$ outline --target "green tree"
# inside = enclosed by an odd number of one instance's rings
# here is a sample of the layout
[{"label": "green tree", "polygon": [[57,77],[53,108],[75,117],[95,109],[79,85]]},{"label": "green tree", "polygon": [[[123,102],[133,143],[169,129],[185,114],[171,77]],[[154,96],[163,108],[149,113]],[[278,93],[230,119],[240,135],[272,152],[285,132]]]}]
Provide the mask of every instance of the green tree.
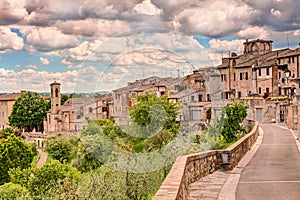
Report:
[{"label": "green tree", "polygon": [[58,199],[57,197],[66,194],[70,195],[74,191],[76,186],[79,179],[80,173],[74,168],[66,164],[62,164],[58,161],[54,160],[49,163],[47,163],[41,168],[35,168],[23,169],[23,170],[19,168],[15,169],[11,169],[9,172],[10,178],[12,183],[16,184],[20,184],[22,187],[26,188],[31,196],[38,199]]},{"label": "green tree", "polygon": [[39,131],[42,130],[43,124],[43,120],[46,116],[47,108],[47,102],[37,93],[33,92],[29,92],[21,95],[14,103],[11,115],[9,117],[9,124],[14,127],[16,127],[20,129],[24,129],[26,131],[32,131],[34,128]]},{"label": "green tree", "polygon": [[221,134],[224,138],[226,142],[230,143],[236,140],[238,136],[238,134],[245,133],[245,129],[241,124],[246,117],[247,115],[247,107],[246,103],[236,101],[232,103],[228,103],[222,110],[221,117],[220,119],[222,124],[221,129]]},{"label": "green tree", "polygon": [[9,183],[3,184],[5,185],[0,186],[0,198],[2,199],[13,200],[23,200],[27,199],[28,193],[28,192],[25,188],[18,184]]},{"label": "green tree", "polygon": [[62,136],[55,138],[49,138],[46,143],[47,143],[46,150],[52,158],[53,158],[61,162],[62,163],[67,162],[65,163],[69,163],[71,160],[72,159],[76,157],[77,147],[79,139],[77,137],[73,136],[68,137]]},{"label": "green tree", "polygon": [[9,169],[16,168],[24,169],[30,167],[33,159],[36,154],[37,156],[37,152],[35,143],[31,143],[27,144],[23,141],[23,139],[14,135],[12,130],[10,129],[4,129],[4,130],[0,132],[0,164],[1,162],[0,169],[0,184],[4,183],[9,182],[9,177],[8,173]]},{"label": "green tree", "polygon": [[178,113],[179,109],[179,104],[169,101],[166,95],[160,96],[162,97],[157,97],[157,95],[151,94],[147,94],[143,95],[137,97],[138,103],[130,108],[130,115],[134,123],[135,123],[142,128],[142,132],[146,132],[147,135],[144,136],[148,137],[151,136],[162,128],[171,131],[175,135],[178,131],[179,126],[176,122],[176,117]]}]

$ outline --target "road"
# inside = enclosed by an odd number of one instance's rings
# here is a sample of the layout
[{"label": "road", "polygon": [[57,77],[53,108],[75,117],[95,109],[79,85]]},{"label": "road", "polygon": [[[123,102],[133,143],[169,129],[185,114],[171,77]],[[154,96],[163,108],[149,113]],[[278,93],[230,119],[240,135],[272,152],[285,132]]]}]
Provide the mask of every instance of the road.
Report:
[{"label": "road", "polygon": [[39,159],[36,165],[38,167],[36,168],[40,168],[46,163],[48,155],[48,154],[40,149],[38,149],[39,157]]},{"label": "road", "polygon": [[300,200],[300,155],[294,138],[289,130],[281,128],[275,125],[267,125],[263,124],[259,126],[263,127],[264,134],[262,143],[254,156],[242,172],[239,181],[236,192],[236,200],[273,200],[277,199],[284,200]]}]

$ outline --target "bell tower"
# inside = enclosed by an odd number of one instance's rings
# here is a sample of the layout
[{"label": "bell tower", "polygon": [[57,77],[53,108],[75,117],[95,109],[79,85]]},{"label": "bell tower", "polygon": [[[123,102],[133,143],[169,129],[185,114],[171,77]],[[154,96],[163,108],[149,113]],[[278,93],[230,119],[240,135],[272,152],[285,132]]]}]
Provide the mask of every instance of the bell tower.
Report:
[{"label": "bell tower", "polygon": [[58,114],[59,110],[60,112],[61,102],[60,85],[60,83],[57,83],[55,80],[54,82],[50,84],[51,92],[51,113],[54,114]]}]

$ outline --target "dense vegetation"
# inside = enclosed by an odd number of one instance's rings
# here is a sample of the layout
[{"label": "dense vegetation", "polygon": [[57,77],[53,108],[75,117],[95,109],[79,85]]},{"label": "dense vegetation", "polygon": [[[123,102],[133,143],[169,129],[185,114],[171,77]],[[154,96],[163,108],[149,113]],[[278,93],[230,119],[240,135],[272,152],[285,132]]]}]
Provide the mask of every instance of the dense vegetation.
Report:
[{"label": "dense vegetation", "polygon": [[[45,150],[50,155],[47,162],[41,169],[31,165],[33,157],[37,153],[34,145],[25,143],[19,138],[13,135],[11,130],[7,130],[1,134],[0,141],[1,148],[6,149],[12,148],[17,150],[20,159],[13,155],[7,154],[7,150],[0,151],[0,161],[5,163],[6,168],[0,167],[1,177],[0,196],[9,199],[129,199],[151,199],[166,176],[172,164],[163,160],[178,155],[177,149],[184,149],[187,145],[192,147],[188,150],[192,153],[218,147],[222,148],[238,139],[243,134],[245,129],[240,124],[246,116],[246,107],[244,103],[236,102],[229,104],[223,108],[221,116],[205,133],[195,135],[181,131],[175,120],[178,110],[178,104],[169,102],[166,96],[160,97],[153,95],[145,95],[138,97],[138,103],[130,109],[132,124],[128,126],[116,126],[114,119],[96,120],[88,120],[88,125],[82,129],[79,136],[61,136],[54,138],[49,138]],[[184,143],[187,134],[192,135],[193,144]],[[16,160],[8,160],[9,156]],[[151,168],[151,166],[158,166],[158,168]],[[163,155],[164,151],[170,154]]]},{"label": "dense vegetation", "polygon": [[15,168],[24,169],[29,168],[35,155],[37,155],[36,144],[34,143],[25,144],[25,143],[22,138],[19,137],[14,135],[13,131],[10,129],[5,129],[0,132],[0,185],[10,181],[8,171],[11,169],[17,169]]}]

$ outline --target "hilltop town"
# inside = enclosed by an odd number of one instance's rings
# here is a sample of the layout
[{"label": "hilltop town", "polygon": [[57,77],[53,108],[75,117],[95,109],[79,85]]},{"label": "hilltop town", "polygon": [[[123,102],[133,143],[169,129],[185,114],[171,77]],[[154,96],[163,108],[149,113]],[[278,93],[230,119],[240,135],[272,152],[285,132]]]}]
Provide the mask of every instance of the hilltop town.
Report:
[{"label": "hilltop town", "polygon": [[[294,129],[298,129],[298,107],[297,94],[300,94],[299,89],[300,78],[299,74],[300,48],[294,49],[283,49],[273,50],[272,45],[274,41],[258,39],[244,42],[244,52],[240,56],[233,52],[228,57],[224,57],[220,65],[194,70],[192,74],[181,77],[172,78],[168,77],[165,78],[154,76],[130,82],[126,86],[114,90],[109,94],[101,98],[93,97],[70,98],[61,106],[61,90],[63,87],[63,83],[54,82],[50,84],[50,89],[51,109],[47,112],[47,116],[44,121],[44,128],[43,132],[47,134],[73,132],[77,132],[87,124],[87,119],[105,119],[113,117],[118,125],[125,125],[130,123],[130,117],[128,113],[129,108],[137,103],[136,97],[142,94],[152,93],[158,96],[167,95],[169,101],[180,102],[181,108],[176,120],[180,125],[199,126],[206,126],[211,120],[219,116],[222,108],[226,103],[237,99],[245,101],[248,105],[248,119],[255,120],[264,123],[288,123],[289,127]],[[21,91],[20,93],[4,94],[0,96],[0,130],[9,127],[8,118],[11,112],[13,104],[18,97],[27,91]],[[42,147],[42,143],[37,144]]]}]

